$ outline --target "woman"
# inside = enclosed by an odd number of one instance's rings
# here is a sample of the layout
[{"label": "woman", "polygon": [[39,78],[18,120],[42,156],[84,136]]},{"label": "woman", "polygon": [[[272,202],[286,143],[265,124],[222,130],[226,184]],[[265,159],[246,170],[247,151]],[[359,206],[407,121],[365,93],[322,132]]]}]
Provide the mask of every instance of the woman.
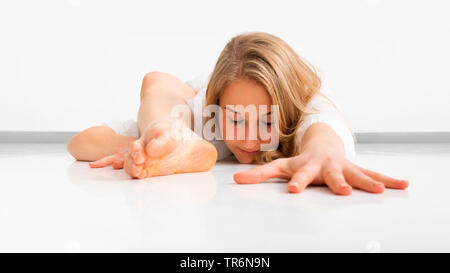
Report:
[{"label": "woman", "polygon": [[[396,179],[360,167],[350,162],[354,156],[354,137],[340,111],[328,96],[330,91],[323,87],[319,78],[309,65],[287,44],[276,36],[262,32],[251,32],[239,35],[230,40],[221,53],[212,73],[204,80],[183,82],[171,75],[159,72],[150,72],[144,77],[141,92],[141,103],[138,114],[137,122],[129,121],[123,124],[91,127],[74,136],[68,144],[68,150],[77,160],[92,161],[89,165],[93,168],[111,165],[117,169],[123,168],[131,177],[140,179],[153,176],[177,173],[208,171],[219,160],[231,154],[241,163],[259,163],[263,165],[250,170],[234,174],[234,180],[238,183],[257,183],[272,178],[281,178],[289,180],[287,184],[289,193],[300,193],[310,184],[326,184],[335,194],[349,195],[354,187],[373,193],[382,193],[385,188],[406,189],[409,181]],[[207,115],[196,106],[218,106],[212,116]],[[203,130],[197,130],[198,125],[205,130],[209,121],[214,121],[209,129],[214,138],[206,137]],[[276,145],[269,149],[261,149],[268,143],[273,143],[274,138]],[[256,137],[254,128],[261,128],[266,130],[258,130]],[[246,112],[243,108],[254,110]],[[180,111],[185,114],[176,116]]]}]

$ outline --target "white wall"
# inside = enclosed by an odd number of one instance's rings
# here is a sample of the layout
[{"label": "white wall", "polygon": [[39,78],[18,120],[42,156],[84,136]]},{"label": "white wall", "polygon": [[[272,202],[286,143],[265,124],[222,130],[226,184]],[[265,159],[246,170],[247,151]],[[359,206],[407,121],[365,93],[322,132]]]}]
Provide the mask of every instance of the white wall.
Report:
[{"label": "white wall", "polygon": [[270,32],[284,39],[300,54],[318,67],[325,81],[334,91],[338,100],[356,131],[450,131],[450,85],[449,81],[450,53],[450,1],[315,0],[311,1],[239,1],[235,0],[219,1],[123,1],[93,0],[15,1],[0,1],[0,131],[13,130],[77,131],[107,120],[124,120],[136,117],[141,79],[145,73],[154,70],[169,72],[185,80],[205,71],[211,70],[222,48],[231,37],[242,32],[253,30]]}]

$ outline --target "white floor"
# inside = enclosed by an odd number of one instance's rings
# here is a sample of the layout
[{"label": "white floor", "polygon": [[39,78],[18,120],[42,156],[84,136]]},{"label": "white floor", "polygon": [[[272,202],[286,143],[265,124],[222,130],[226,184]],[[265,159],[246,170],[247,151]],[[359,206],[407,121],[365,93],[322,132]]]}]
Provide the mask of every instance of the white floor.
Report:
[{"label": "white floor", "polygon": [[151,178],[143,180],[132,180],[121,170],[105,169],[90,169],[87,163],[74,161],[62,144],[22,144],[0,143],[0,251],[80,251],[219,252],[301,252],[320,251],[385,252],[450,251],[450,144],[361,144],[357,146],[357,164],[396,177],[409,179],[411,184],[407,191],[387,190],[382,196],[354,190],[352,196],[335,196],[326,187],[311,187],[301,194],[288,194],[284,182],[269,182],[258,185],[236,185],[232,179],[233,172],[252,167],[231,162],[218,163],[211,172]]}]

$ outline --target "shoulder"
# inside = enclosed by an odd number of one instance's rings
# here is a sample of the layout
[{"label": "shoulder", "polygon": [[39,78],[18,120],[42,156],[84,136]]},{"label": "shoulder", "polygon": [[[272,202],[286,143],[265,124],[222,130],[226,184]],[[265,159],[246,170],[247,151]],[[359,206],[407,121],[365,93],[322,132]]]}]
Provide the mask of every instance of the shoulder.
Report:
[{"label": "shoulder", "polygon": [[333,91],[328,85],[324,84],[320,88],[319,92],[315,94],[309,102],[308,101],[307,108],[308,108],[322,112],[334,112],[339,111],[340,107],[338,105],[335,95]]}]

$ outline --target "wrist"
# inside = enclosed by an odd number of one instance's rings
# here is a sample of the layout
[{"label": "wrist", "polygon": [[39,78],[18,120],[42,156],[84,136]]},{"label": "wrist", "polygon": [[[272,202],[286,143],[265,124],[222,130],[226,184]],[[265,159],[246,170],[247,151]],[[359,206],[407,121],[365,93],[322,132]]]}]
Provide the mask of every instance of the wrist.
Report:
[{"label": "wrist", "polygon": [[330,158],[330,157],[335,158],[341,158],[345,157],[345,151],[336,146],[336,145],[337,144],[328,142],[324,141],[326,142],[318,142],[309,144],[304,146],[302,152],[303,153],[311,154],[311,155]]}]

